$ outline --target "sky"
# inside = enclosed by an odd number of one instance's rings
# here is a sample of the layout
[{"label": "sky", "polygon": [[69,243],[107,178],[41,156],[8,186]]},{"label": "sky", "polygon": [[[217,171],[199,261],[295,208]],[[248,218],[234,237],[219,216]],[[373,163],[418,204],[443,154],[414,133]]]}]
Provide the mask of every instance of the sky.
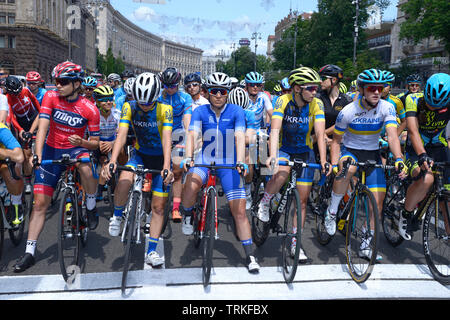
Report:
[{"label": "sky", "polygon": [[[242,38],[248,38],[251,42],[251,50],[255,51],[255,41],[251,39],[253,34],[257,32],[257,54],[266,54],[268,36],[275,34],[275,27],[278,22],[289,14],[290,8],[303,12],[317,11],[317,0],[110,0],[112,6],[133,23],[141,28],[166,39],[203,49],[203,55],[215,55],[223,51],[227,56],[233,51],[232,47],[234,42],[236,50],[239,46],[238,41]],[[391,20],[396,18],[396,0],[392,0],[389,8],[385,11],[383,20]]]}]

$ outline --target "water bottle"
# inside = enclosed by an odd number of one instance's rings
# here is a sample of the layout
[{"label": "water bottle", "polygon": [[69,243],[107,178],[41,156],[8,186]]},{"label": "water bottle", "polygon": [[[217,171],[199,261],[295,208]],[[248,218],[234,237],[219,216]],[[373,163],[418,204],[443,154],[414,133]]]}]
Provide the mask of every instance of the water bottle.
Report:
[{"label": "water bottle", "polygon": [[271,203],[271,205],[272,211],[276,211],[277,208],[280,200],[281,199],[281,195],[282,194],[278,193],[272,198]]}]

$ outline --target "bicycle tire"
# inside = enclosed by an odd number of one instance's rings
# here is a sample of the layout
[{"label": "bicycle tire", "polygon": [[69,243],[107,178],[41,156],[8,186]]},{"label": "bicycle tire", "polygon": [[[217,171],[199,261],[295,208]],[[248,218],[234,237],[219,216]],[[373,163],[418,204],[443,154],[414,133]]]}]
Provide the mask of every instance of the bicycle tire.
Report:
[{"label": "bicycle tire", "polygon": [[[81,238],[79,234],[79,209],[76,201],[76,196],[73,195],[69,187],[62,192],[63,197],[60,203],[58,221],[58,231],[57,235],[58,239],[58,259],[62,276],[66,282],[70,275],[67,272],[67,268],[72,265],[79,266],[80,258],[80,254]],[[70,199],[72,204],[72,210],[70,216],[66,210],[67,199]],[[68,261],[64,260],[68,259]]]},{"label": "bicycle tire", "polygon": [[126,239],[124,260],[124,264],[122,278],[121,289],[123,294],[125,293],[127,280],[127,276],[129,269],[129,265],[132,252],[132,246],[136,232],[136,228],[137,202],[139,199],[139,192],[134,192],[132,193],[130,209],[128,213],[124,228],[126,228]]},{"label": "bicycle tire", "polygon": [[163,235],[165,231],[169,221],[169,217],[171,210],[173,207],[173,196],[172,189],[169,193],[167,201],[165,205],[164,212],[164,218],[162,227],[161,231],[161,235]]},{"label": "bicycle tire", "polygon": [[[23,191],[22,196],[22,207],[23,213],[22,220],[18,225],[14,225],[11,218],[11,220],[10,224],[12,228],[8,229],[8,231],[10,239],[14,246],[18,246],[21,242],[23,238],[26,220],[26,215],[28,211],[28,209],[29,203],[27,203],[25,198],[25,194]],[[14,209],[13,205],[9,206],[8,210],[12,210],[12,217],[15,217]]]},{"label": "bicycle tire", "polygon": [[[437,211],[436,208],[436,201],[428,207],[428,209],[424,219],[423,230],[423,246],[425,258],[430,271],[435,280],[444,285],[450,285],[450,254],[449,247],[450,225],[447,225],[447,231],[445,225],[445,221],[449,222],[450,220],[449,209],[447,200],[446,198],[437,200]],[[442,201],[445,205],[444,211],[439,205]]]},{"label": "bicycle tire", "polygon": [[114,214],[114,192],[116,184],[116,173],[114,173],[111,178],[107,183],[107,189],[108,207],[110,212],[110,216],[108,217],[112,218]]},{"label": "bicycle tire", "polygon": [[5,210],[2,199],[0,199],[0,238],[0,259],[1,259],[3,251],[4,237],[4,221],[3,221],[5,214]]},{"label": "bicycle tire", "polygon": [[258,189],[254,191],[252,197],[253,201],[251,209],[251,224],[252,240],[258,248],[259,247],[264,244],[270,232],[270,220],[266,222],[261,221],[258,217],[258,208],[262,198],[264,194],[259,192],[259,186]]},{"label": "bicycle tire", "polygon": [[212,267],[212,260],[214,244],[215,236],[215,222],[216,200],[216,192],[212,187],[208,192],[207,204],[206,221],[203,240],[202,271],[202,276],[203,286],[207,287],[210,282],[211,271]]},{"label": "bicycle tire", "polygon": [[[399,233],[398,228],[399,219],[401,214],[402,209],[402,205],[398,203],[399,197],[404,198],[404,197],[393,190],[394,185],[391,184],[387,186],[385,198],[383,202],[383,206],[381,220],[384,236],[391,246],[396,247],[403,243],[404,239]],[[401,184],[399,188],[403,188]]]},{"label": "bicycle tire", "polygon": [[[297,269],[301,244],[301,219],[302,213],[301,208],[300,197],[297,189],[295,188],[289,192],[283,219],[284,219],[283,226],[282,247],[282,266],[283,276],[286,283],[291,283],[295,277]],[[296,218],[297,226],[297,230],[294,234],[293,229],[294,213],[297,212]],[[292,256],[292,246],[294,240],[296,243],[294,254]],[[290,205],[294,205],[293,209]]]},{"label": "bicycle tire", "polygon": [[[371,191],[366,186],[362,186],[349,209],[349,215],[347,224],[345,250],[346,250],[347,264],[350,274],[353,280],[358,283],[363,283],[369,278],[373,270],[374,265],[376,261],[378,246],[378,235],[379,221],[377,204]],[[368,230],[365,226],[370,218],[368,211],[367,200],[373,211],[373,233],[372,235],[369,226]],[[359,208],[363,208],[363,213],[359,213]],[[361,245],[364,240],[364,250]],[[362,254],[367,252],[367,257]],[[358,210],[355,211],[355,205]]]},{"label": "bicycle tire", "polygon": [[54,191],[51,200],[51,204],[49,205],[53,207],[56,203],[58,198],[61,191],[63,179],[65,178],[65,174],[63,174],[58,181]]},{"label": "bicycle tire", "polygon": [[315,216],[316,232],[316,238],[321,245],[325,246],[330,242],[333,237],[329,235],[326,230],[325,223],[325,214],[328,207],[330,203],[332,186],[333,182],[332,177],[327,177],[325,183],[320,187],[316,197],[313,200],[313,206],[311,206]]},{"label": "bicycle tire", "polygon": [[200,232],[200,222],[201,220],[203,207],[201,206],[203,194],[203,189],[198,195],[196,204],[193,210],[192,211],[192,217],[191,217],[193,224],[194,248],[195,246],[196,250],[200,245],[201,241]]}]

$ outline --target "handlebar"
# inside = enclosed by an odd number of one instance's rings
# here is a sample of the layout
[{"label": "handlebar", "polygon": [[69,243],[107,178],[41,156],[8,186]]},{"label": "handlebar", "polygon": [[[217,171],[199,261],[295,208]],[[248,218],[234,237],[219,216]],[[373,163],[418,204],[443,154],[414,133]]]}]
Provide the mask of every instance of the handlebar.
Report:
[{"label": "handlebar", "polygon": [[15,171],[15,164],[17,164],[13,161],[8,157],[4,159],[4,161],[7,166],[11,176],[14,180],[21,180],[21,177],[18,176]]},{"label": "handlebar", "polygon": [[364,169],[373,168],[381,168],[385,170],[397,170],[397,172],[401,172],[402,171],[404,167],[402,163],[399,164],[398,169],[394,166],[390,165],[377,164],[375,160],[368,160],[364,162],[354,162],[352,158],[348,158],[344,161],[343,165],[343,169],[341,173],[334,178],[337,180],[339,180],[347,176],[348,170],[351,164],[352,165],[357,166]]},{"label": "handlebar", "polygon": [[[150,169],[145,168],[141,165],[138,165],[136,168],[127,166],[116,165],[116,170],[122,171],[126,171],[135,173],[135,174],[143,176],[150,173],[151,174],[160,174],[162,170]],[[167,178],[169,171],[166,169],[164,169],[162,179],[163,177],[163,181]],[[113,174],[114,172],[114,164],[111,163],[109,167],[110,173]],[[165,191],[165,186],[163,182],[162,187],[164,193]]]},{"label": "handlebar", "polygon": [[88,163],[92,160],[89,158],[85,158],[71,159],[69,154],[62,154],[61,159],[55,160],[43,160],[39,163],[37,155],[33,155],[33,163],[34,167],[39,166],[42,164],[51,164],[64,165],[68,166],[73,165],[77,163]]}]

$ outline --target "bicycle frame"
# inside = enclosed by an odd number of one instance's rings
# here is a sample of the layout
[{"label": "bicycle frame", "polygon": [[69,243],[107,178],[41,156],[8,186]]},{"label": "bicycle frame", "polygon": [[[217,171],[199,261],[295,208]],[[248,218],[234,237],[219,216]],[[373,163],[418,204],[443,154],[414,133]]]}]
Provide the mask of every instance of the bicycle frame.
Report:
[{"label": "bicycle frame", "polygon": [[[216,179],[217,177],[213,174],[209,173],[208,178],[208,180],[204,188],[201,202],[202,204],[202,210],[200,222],[198,227],[199,233],[199,238],[202,239],[204,235],[204,231],[206,222],[207,207],[208,203],[208,194],[210,189],[216,189]],[[217,196],[214,197],[215,205],[215,237],[216,241],[219,237],[218,236],[218,228],[217,205]],[[216,191],[214,194],[217,195]]]}]

